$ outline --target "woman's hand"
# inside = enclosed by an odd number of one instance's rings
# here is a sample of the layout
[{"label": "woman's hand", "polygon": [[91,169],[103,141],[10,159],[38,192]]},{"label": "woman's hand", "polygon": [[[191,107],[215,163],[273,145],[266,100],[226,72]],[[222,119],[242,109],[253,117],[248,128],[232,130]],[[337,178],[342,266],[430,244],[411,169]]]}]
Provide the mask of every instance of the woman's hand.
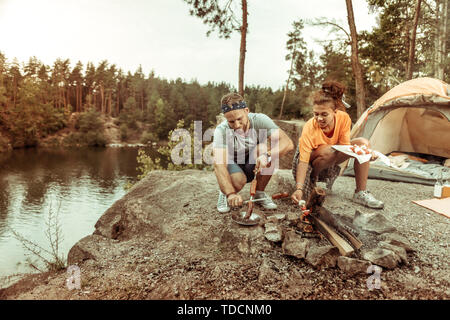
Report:
[{"label": "woman's hand", "polygon": [[370,161],[373,161],[379,158],[379,156],[373,151],[371,151],[371,157]]},{"label": "woman's hand", "polygon": [[302,201],[303,191],[299,189],[295,191],[291,196],[292,201],[296,204],[298,204],[301,199]]},{"label": "woman's hand", "polygon": [[256,168],[267,168],[269,166],[268,155],[266,154],[262,154],[264,155],[260,155],[256,160]]},{"label": "woman's hand", "polygon": [[243,201],[242,197],[238,194],[233,194],[235,193],[231,194],[227,197],[228,204],[229,202],[230,207],[237,207],[242,206],[243,202]]}]

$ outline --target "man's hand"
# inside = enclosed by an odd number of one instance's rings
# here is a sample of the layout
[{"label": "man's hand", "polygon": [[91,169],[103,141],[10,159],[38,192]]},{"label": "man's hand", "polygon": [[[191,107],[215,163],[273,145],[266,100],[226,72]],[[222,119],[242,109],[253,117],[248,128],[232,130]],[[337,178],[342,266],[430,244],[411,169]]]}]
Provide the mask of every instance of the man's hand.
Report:
[{"label": "man's hand", "polygon": [[243,201],[242,197],[238,194],[233,194],[235,193],[231,194],[227,197],[228,202],[231,208],[232,207],[237,207],[242,206],[243,202]]},{"label": "man's hand", "polygon": [[301,199],[302,201],[303,191],[299,189],[295,191],[291,196],[292,201],[296,204],[298,204]]},{"label": "man's hand", "polygon": [[268,155],[266,154],[261,154],[256,160],[256,168],[265,168],[269,167],[270,162],[268,160]]}]

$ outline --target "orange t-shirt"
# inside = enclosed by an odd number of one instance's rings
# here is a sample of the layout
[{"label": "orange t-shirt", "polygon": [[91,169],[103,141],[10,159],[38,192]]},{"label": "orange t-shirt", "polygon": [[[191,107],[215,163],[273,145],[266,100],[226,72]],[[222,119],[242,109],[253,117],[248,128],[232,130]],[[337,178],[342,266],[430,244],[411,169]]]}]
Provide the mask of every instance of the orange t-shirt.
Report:
[{"label": "orange t-shirt", "polygon": [[350,136],[351,120],[348,114],[337,109],[335,117],[335,126],[333,134],[331,137],[327,137],[319,126],[315,118],[308,120],[304,125],[301,136],[299,139],[299,143],[300,161],[308,163],[309,161],[311,152],[315,149],[322,145],[350,145]]}]

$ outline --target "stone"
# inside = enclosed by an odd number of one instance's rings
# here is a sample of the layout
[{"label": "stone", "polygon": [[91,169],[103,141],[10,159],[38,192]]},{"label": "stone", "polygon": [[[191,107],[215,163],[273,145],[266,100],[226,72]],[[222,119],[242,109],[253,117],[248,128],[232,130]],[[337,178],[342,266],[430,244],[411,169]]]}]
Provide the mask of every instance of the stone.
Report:
[{"label": "stone", "polygon": [[340,255],[338,248],[331,245],[316,247],[310,247],[307,253],[306,257],[306,261],[315,267],[321,268],[336,267],[337,260]]},{"label": "stone", "polygon": [[300,211],[298,212],[288,212],[286,216],[286,219],[290,224],[295,225],[300,221]]},{"label": "stone", "polygon": [[279,222],[277,218],[273,216],[268,216],[270,217],[266,217],[266,222],[264,223],[268,223],[277,224]]},{"label": "stone", "polygon": [[397,230],[381,213],[362,213],[356,210],[353,220],[353,224],[362,229],[363,230],[374,233],[379,234],[394,232]]},{"label": "stone", "polygon": [[278,220],[277,221],[281,222],[285,220],[286,216],[286,215],[281,213],[277,213],[271,216],[274,217]]},{"label": "stone", "polygon": [[388,269],[394,269],[401,261],[400,257],[390,250],[381,248],[377,248],[369,250],[368,250],[362,253],[362,255],[364,259],[369,261],[376,265],[387,268]]},{"label": "stone", "polygon": [[369,261],[363,260],[342,256],[340,256],[337,260],[337,264],[340,269],[344,272],[350,275],[354,275],[360,273],[366,273],[368,268],[371,264]]},{"label": "stone", "polygon": [[265,231],[264,235],[266,239],[272,242],[278,242],[282,240],[282,231],[281,227],[276,224],[272,223],[266,223],[265,226]]},{"label": "stone", "polygon": [[416,250],[412,248],[411,244],[408,239],[396,233],[385,233],[380,236],[380,240],[382,240],[387,243],[391,244],[395,246],[402,247],[407,251],[405,252],[413,252]]},{"label": "stone", "polygon": [[290,231],[286,233],[282,246],[282,250],[283,254],[296,257],[300,259],[305,258],[310,244],[310,241],[301,237],[301,236],[295,233],[295,231]]},{"label": "stone", "polygon": [[377,245],[381,248],[387,249],[392,251],[400,258],[403,263],[408,264],[408,259],[406,251],[403,247],[396,246],[388,243],[384,241],[382,241]]},{"label": "stone", "polygon": [[83,238],[76,243],[70,250],[67,257],[67,261],[68,265],[73,265],[78,264],[86,260],[102,260],[102,250],[104,245],[112,246],[110,239],[97,235],[90,235]]}]

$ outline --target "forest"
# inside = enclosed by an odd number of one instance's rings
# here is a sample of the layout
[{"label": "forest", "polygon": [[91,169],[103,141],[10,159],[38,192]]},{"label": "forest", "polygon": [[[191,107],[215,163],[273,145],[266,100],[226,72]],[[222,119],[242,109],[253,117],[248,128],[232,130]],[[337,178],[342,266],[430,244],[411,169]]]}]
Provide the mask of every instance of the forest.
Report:
[{"label": "forest", "polygon": [[[231,91],[238,91],[244,95],[251,112],[262,112],[274,118],[285,119],[300,119],[309,117],[310,105],[308,97],[326,78],[343,82],[348,87],[345,99],[352,106],[348,111],[353,121],[380,96],[395,85],[412,78],[429,76],[448,82],[450,70],[448,26],[448,0],[366,0],[371,10],[377,14],[377,26],[370,31],[356,32],[350,0],[347,0],[348,25],[340,25],[336,22],[321,18],[292,21],[292,30],[286,30],[286,47],[278,49],[286,53],[286,58],[291,64],[291,69],[286,72],[286,83],[281,83],[278,90],[258,86],[244,85],[245,49],[241,54],[239,65],[241,77],[238,85],[210,82],[202,85],[195,80],[166,79],[151,72],[145,75],[141,67],[134,71],[124,71],[121,67],[104,60],[97,64],[77,62],[60,57],[51,65],[43,64],[37,56],[21,62],[0,52],[0,152],[8,149],[37,146],[41,140],[67,127],[69,119],[73,113],[79,114],[76,126],[77,136],[70,136],[76,142],[91,145],[105,145],[106,141],[102,135],[102,118],[113,117],[119,126],[123,139],[130,132],[138,130],[138,123],[144,123],[148,129],[146,133],[149,142],[167,139],[168,133],[177,126],[178,120],[183,120],[187,128],[194,121],[204,121],[203,129],[215,125],[221,97]],[[247,25],[247,0],[241,0],[243,14],[237,19],[229,19],[235,12],[227,13],[217,0],[200,1],[184,0],[190,7],[190,14],[198,17],[211,26],[211,33],[219,27],[218,34],[226,38],[231,31],[241,33],[241,50],[246,48],[245,35],[251,27]],[[326,28],[334,40],[321,42],[324,51],[319,54],[310,50],[302,35],[304,28]],[[218,11],[225,20],[216,20]],[[237,21],[238,25],[226,25],[231,21]]]}]

